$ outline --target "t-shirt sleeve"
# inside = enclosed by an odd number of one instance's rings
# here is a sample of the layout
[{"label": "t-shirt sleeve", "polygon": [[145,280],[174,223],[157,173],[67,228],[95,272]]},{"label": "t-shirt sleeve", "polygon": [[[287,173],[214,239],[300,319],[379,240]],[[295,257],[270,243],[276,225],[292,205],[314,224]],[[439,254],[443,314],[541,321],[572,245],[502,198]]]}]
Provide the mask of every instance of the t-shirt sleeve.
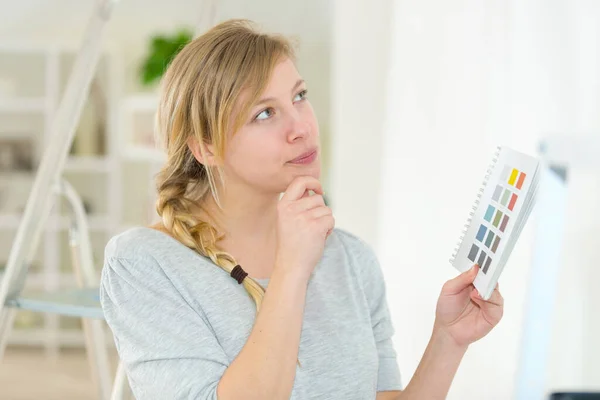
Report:
[{"label": "t-shirt sleeve", "polygon": [[372,248],[359,238],[351,235],[352,240],[350,242],[355,248],[353,252],[363,285],[370,312],[372,328],[378,351],[379,363],[377,391],[403,390],[397,359],[397,354],[392,339],[395,332],[388,307],[386,287],[382,270],[378,259]]},{"label": "t-shirt sleeve", "polygon": [[132,391],[137,399],[186,399],[217,400],[216,389],[219,381],[228,366],[228,359],[204,317],[191,307],[176,289],[155,260],[149,256],[134,262],[128,259],[107,257],[105,261],[101,276],[100,298],[107,322],[113,333],[118,353],[126,371]]}]

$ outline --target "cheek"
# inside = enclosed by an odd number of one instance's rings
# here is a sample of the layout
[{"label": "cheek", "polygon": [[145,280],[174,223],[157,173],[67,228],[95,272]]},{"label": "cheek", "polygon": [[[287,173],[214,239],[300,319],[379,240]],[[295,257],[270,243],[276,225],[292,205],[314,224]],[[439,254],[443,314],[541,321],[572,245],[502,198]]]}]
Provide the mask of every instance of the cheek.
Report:
[{"label": "cheek", "polygon": [[282,163],[283,145],[273,133],[263,128],[252,132],[245,132],[246,136],[237,138],[238,140],[232,141],[227,152],[225,164],[240,175],[270,174],[274,170],[281,168]]},{"label": "cheek", "polygon": [[313,136],[319,136],[319,128],[317,119],[311,104],[307,103],[305,109],[304,107],[304,112],[303,117],[304,119],[310,127],[310,130]]}]

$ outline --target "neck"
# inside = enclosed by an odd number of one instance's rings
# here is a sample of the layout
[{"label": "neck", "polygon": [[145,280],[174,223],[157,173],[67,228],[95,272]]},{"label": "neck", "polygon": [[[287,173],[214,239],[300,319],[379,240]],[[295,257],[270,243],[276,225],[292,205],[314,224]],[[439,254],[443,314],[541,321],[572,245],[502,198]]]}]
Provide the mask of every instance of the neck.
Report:
[{"label": "neck", "polygon": [[219,199],[222,207],[219,208],[212,196],[208,196],[202,207],[205,212],[215,224],[219,232],[225,235],[224,242],[233,247],[259,246],[261,248],[274,248],[276,244],[277,205],[280,195],[271,193],[260,193],[249,190],[242,190],[240,186],[229,185],[226,190],[221,192]]}]

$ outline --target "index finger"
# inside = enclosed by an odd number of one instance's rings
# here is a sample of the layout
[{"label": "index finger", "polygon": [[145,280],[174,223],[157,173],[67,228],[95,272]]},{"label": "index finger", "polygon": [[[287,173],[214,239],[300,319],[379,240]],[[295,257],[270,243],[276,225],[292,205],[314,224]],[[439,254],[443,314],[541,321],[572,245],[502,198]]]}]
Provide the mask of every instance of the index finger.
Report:
[{"label": "index finger", "polygon": [[299,176],[294,179],[290,184],[284,193],[280,200],[286,200],[290,201],[300,199],[304,195],[307,190],[313,190],[314,192],[322,195],[323,193],[321,184],[318,179],[311,176]]}]

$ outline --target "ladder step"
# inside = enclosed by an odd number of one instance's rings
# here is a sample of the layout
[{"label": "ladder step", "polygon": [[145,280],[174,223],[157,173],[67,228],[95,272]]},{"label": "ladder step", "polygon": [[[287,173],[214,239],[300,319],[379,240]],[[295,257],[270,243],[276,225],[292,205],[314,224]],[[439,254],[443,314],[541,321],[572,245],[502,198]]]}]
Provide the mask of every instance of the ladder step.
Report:
[{"label": "ladder step", "polygon": [[24,294],[20,296],[6,301],[6,306],[43,313],[59,314],[65,316],[99,319],[104,319],[103,313],[99,299],[99,288],[87,288],[85,289],[71,289],[45,293],[33,294]]}]

